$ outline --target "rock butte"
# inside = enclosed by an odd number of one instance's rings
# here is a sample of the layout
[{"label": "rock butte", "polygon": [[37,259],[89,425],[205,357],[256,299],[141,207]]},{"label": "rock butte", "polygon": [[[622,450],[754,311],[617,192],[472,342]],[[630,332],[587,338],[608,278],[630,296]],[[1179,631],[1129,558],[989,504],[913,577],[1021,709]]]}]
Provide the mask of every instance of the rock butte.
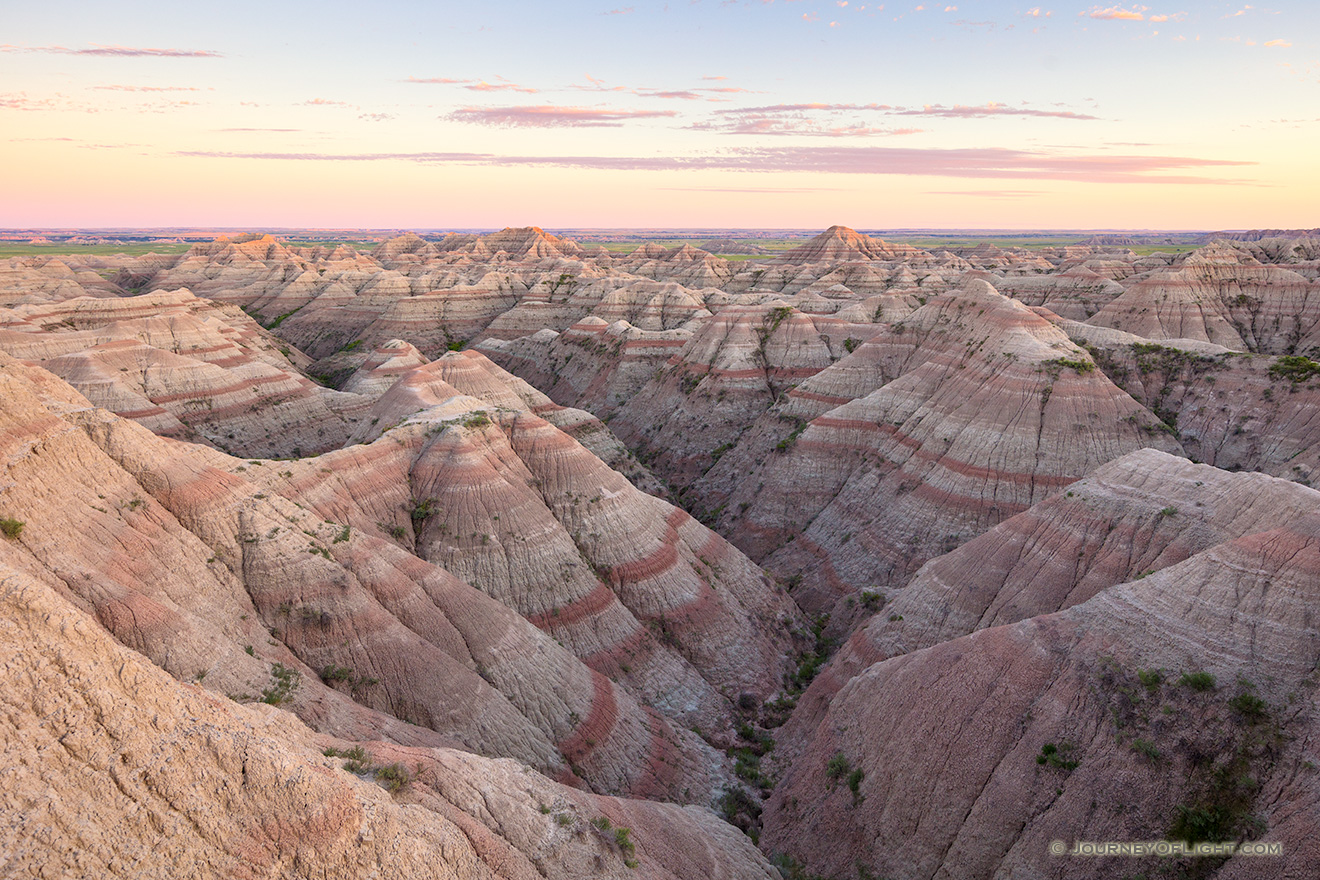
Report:
[{"label": "rock butte", "polygon": [[1281,843],[1283,856],[1166,863],[1208,877],[1309,877],[1320,856],[1316,694],[1320,635],[1312,619],[1320,573],[1320,362],[1320,246],[1314,237],[1248,232],[1181,254],[1137,255],[1114,235],[1067,247],[919,249],[836,227],[777,255],[726,240],[610,253],[529,227],[484,235],[396,236],[370,249],[290,245],[266,234],[226,237],[177,255],[21,257],[0,263],[0,647],[4,648],[6,864],[22,876],[577,877],[1112,877],[1116,861],[1049,857],[1051,840],[1147,840],[1196,835]]}]

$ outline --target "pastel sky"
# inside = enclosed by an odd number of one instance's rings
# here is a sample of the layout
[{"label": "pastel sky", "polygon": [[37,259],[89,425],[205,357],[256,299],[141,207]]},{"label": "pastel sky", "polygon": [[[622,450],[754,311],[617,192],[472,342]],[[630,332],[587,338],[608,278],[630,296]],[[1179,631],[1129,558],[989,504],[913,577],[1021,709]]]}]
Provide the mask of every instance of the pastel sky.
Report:
[{"label": "pastel sky", "polygon": [[1320,226],[1320,4],[1299,0],[1265,4],[1149,0],[1157,5],[999,2],[877,3],[855,0],[565,0],[558,2],[227,2],[44,2],[7,5],[0,37],[0,160],[6,170],[0,226],[181,226],[466,228],[533,224],[551,227],[822,227],[836,222],[860,228],[1210,229]]}]

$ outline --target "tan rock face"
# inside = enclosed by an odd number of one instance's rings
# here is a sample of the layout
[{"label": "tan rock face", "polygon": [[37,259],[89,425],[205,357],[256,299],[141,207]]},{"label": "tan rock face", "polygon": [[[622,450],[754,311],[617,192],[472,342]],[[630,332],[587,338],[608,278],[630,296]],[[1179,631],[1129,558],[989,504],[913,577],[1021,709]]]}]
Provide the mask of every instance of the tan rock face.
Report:
[{"label": "tan rock face", "polygon": [[[447,749],[364,742],[364,764],[389,768],[390,776],[346,772],[347,761],[322,755],[328,744],[347,751],[352,744],[317,734],[284,711],[260,704],[247,707],[171,678],[134,652],[114,643],[99,625],[29,573],[10,565],[13,550],[0,545],[0,582],[4,587],[0,645],[6,659],[0,675],[6,719],[0,742],[6,770],[0,812],[11,832],[5,859],[13,876],[192,877],[291,877],[354,878],[386,873],[394,877],[512,878],[605,876],[770,878],[771,871],[747,839],[700,809],[597,797],[556,784],[514,762],[492,760]],[[628,830],[629,851],[591,825],[603,818]]]},{"label": "tan rock face", "polygon": [[[1320,645],[1307,613],[1315,581],[1318,520],[1313,512],[1288,524],[1225,541],[1138,581],[1115,586],[1064,612],[990,629],[875,664],[838,692],[768,805],[764,845],[798,853],[812,870],[829,874],[850,870],[857,861],[877,874],[907,877],[1012,875],[1111,877],[1112,865],[1084,858],[1061,865],[1047,853],[1049,840],[1157,840],[1189,834],[1189,817],[1215,817],[1224,834],[1258,836],[1284,843],[1287,857],[1266,870],[1286,873],[1316,857],[1298,812],[1310,814],[1317,799],[1315,777],[1299,775],[1316,721],[1311,693]],[[1231,873],[1259,870],[1248,864],[1232,864]],[[1269,647],[1252,634],[1270,631]]]},{"label": "tan rock face", "polygon": [[1210,247],[1189,255],[1179,268],[1141,280],[1090,319],[1097,325],[1118,328],[1154,340],[1186,338],[1211,342],[1234,350],[1278,354],[1309,350],[1320,343],[1314,334],[1320,317],[1320,288],[1303,276],[1282,266],[1264,265],[1234,249]]},{"label": "tan rock face", "polygon": [[[1158,421],[1093,367],[1088,356],[1046,321],[976,281],[967,290],[934,301],[886,333],[874,336],[850,357],[871,364],[866,370],[847,365],[848,381],[896,378],[819,416],[779,443],[730,496],[723,516],[738,545],[779,572],[804,572],[798,599],[808,610],[827,611],[838,599],[866,588],[902,585],[922,562],[949,550],[1048,496],[1099,464],[1148,444],[1176,450],[1178,445],[1155,427]],[[843,386],[825,387],[837,398],[845,396]]]},{"label": "tan rock face", "polygon": [[23,306],[10,310],[0,333],[0,351],[41,364],[74,385],[95,404],[135,420],[159,434],[205,443],[240,454],[275,456],[324,451],[342,446],[369,400],[321,388],[299,372],[308,360],[264,332],[247,315],[198,299],[185,289],[130,298],[100,299],[77,297],[51,304]]},{"label": "tan rock face", "polygon": [[[566,645],[594,669],[618,681],[661,713],[716,735],[731,729],[731,705],[745,694],[760,702],[775,692],[789,667],[789,629],[798,620],[794,605],[736,550],[682,511],[639,491],[547,419],[558,419],[584,434],[583,424],[473,351],[450,355],[405,376],[380,400],[381,426],[406,417],[408,422],[373,443],[370,451],[347,450],[324,457],[315,473],[294,469],[297,497],[325,516],[386,537],[400,531],[422,557],[441,564],[519,612]],[[321,468],[354,475],[351,481],[323,477]]]},{"label": "tan rock face", "polygon": [[1320,254],[1308,238],[1251,235],[1184,254],[1137,257],[1118,240],[1036,250],[983,245],[928,252],[835,227],[777,260],[729,261],[690,245],[611,254],[526,227],[487,235],[397,236],[368,253],[245,235],[197,246],[181,256],[20,258],[0,270],[0,634],[6,715],[0,807],[19,874],[221,876],[774,877],[749,840],[705,810],[714,805],[816,875],[908,878],[1112,876],[1114,861],[1049,859],[1049,840],[1152,840],[1200,828],[1285,842],[1284,861],[1232,859],[1214,877],[1305,876],[1315,860],[1314,679],[1320,648],[1312,622],[1320,496],[1305,486],[1320,463],[1312,415],[1320,368],[1309,361]]},{"label": "tan rock face", "polygon": [[[33,376],[50,374],[8,360],[0,374],[5,384],[5,514],[24,522],[22,566],[77,601],[116,637],[181,679],[196,680],[247,699],[272,694],[321,730],[352,739],[387,737],[404,744],[458,743],[484,754],[513,757],[551,774],[602,790],[707,801],[726,772],[708,745],[638,703],[526,620],[447,572],[370,533],[394,514],[407,518],[407,479],[396,503],[377,495],[357,502],[395,508],[361,529],[347,516],[333,523],[299,508],[291,498],[313,499],[315,487],[340,461],[247,462],[157,438],[138,427],[87,407],[71,389],[47,405]],[[404,448],[388,436],[361,454],[387,463]],[[362,461],[347,473],[370,478],[372,467]],[[712,565],[731,562],[713,552]]]}]

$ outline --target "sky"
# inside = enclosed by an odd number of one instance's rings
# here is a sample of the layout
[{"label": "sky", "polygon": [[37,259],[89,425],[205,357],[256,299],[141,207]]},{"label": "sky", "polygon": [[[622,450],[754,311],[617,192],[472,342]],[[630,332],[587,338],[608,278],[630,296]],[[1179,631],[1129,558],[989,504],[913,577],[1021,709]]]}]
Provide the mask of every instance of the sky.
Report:
[{"label": "sky", "polygon": [[1320,5],[1306,0],[1254,4],[1151,0],[1157,5],[999,2],[877,3],[854,0],[562,0],[558,2],[231,2],[223,4],[49,0],[20,4],[10,0],[0,30],[0,161],[8,171],[0,201],[0,227],[487,228],[532,225],[554,228],[820,228],[837,223],[865,229],[1231,229],[1320,227]]}]

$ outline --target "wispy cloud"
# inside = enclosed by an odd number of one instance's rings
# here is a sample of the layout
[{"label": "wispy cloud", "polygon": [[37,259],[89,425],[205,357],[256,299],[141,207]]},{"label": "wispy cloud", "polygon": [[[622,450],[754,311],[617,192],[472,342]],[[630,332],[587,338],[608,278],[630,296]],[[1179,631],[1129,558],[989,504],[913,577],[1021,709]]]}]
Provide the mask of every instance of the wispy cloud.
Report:
[{"label": "wispy cloud", "polygon": [[[605,80],[586,74],[587,83],[571,83],[568,88],[576,91],[599,92],[613,92],[633,94],[641,97],[665,99],[686,100],[724,101],[728,99],[711,96],[753,92],[748,89],[729,86],[709,86],[671,89],[647,87],[632,87],[621,85],[610,85]],[[702,80],[723,80],[725,77],[703,77]]]},{"label": "wispy cloud", "polygon": [[155,93],[160,92],[195,92],[204,90],[197,87],[165,86],[143,86],[110,84],[93,86],[91,88],[97,90]]},{"label": "wispy cloud", "polygon": [[717,111],[721,121],[695,124],[694,129],[743,134],[818,134],[839,136],[885,134],[912,134],[921,129],[884,129],[858,125],[836,125],[806,124],[802,122],[813,114],[837,115],[852,112],[877,113],[894,116],[967,119],[975,119],[999,116],[1053,118],[1073,120],[1098,120],[1096,116],[1069,110],[1047,110],[990,102],[985,105],[970,106],[933,104],[915,108],[883,104],[820,103],[782,104],[729,109]]},{"label": "wispy cloud", "polygon": [[928,191],[927,195],[939,195],[963,197],[980,197],[1000,199],[1013,198],[1025,198],[1043,195],[1044,191],[1016,190],[966,190],[962,191]]},{"label": "wispy cloud", "polygon": [[811,103],[807,104],[782,104],[743,108],[734,108],[718,111],[716,119],[690,125],[691,130],[741,135],[792,135],[826,137],[865,137],[905,135],[919,133],[922,129],[910,128],[888,128],[839,119],[841,113],[885,111],[897,109],[889,105]]},{"label": "wispy cloud", "polygon": [[494,107],[463,107],[449,114],[448,118],[454,121],[504,127],[620,127],[626,121],[677,116],[676,110],[646,110],[547,105],[532,106]]},{"label": "wispy cloud", "polygon": [[1266,47],[1289,48],[1292,48],[1292,43],[1283,39],[1275,39],[1266,42],[1262,45]]},{"label": "wispy cloud", "polygon": [[902,109],[893,111],[895,115],[952,118],[983,118],[995,116],[1007,116],[1053,118],[1076,120],[1096,120],[1100,118],[1092,115],[1063,110],[1056,111],[1035,109],[1026,107],[1015,107],[995,102],[990,102],[985,105],[972,106],[956,105],[946,107],[938,104],[926,105],[919,109]]},{"label": "wispy cloud", "polygon": [[631,6],[628,7],[618,8],[600,14],[607,16],[627,15],[634,12],[635,8]]},{"label": "wispy cloud", "polygon": [[215,58],[224,57],[223,53],[210,50],[200,50],[169,48],[146,48],[115,46],[103,46],[94,44],[89,48],[75,48],[60,46],[47,46],[29,47],[6,44],[0,46],[0,51],[9,52],[40,53],[108,57],[167,57],[190,58]]},{"label": "wispy cloud", "polygon": [[716,153],[680,156],[540,156],[479,153],[368,153],[350,154],[196,151],[180,151],[173,155],[206,158],[296,161],[409,161],[427,164],[477,165],[499,167],[557,167],[596,170],[645,171],[719,170],[764,173],[805,172],[848,174],[928,176],[976,179],[1047,179],[1086,183],[1125,184],[1178,184],[1253,185],[1254,181],[1204,176],[1206,171],[1256,165],[1250,161],[1218,160],[1178,156],[1093,155],[1065,156],[1044,152],[998,148],[932,149],[876,147],[797,147],[732,149]]},{"label": "wispy cloud", "polygon": [[539,89],[532,87],[523,86],[510,82],[503,82],[491,83],[484,81],[475,81],[463,86],[466,90],[481,92],[511,91],[532,94],[537,93]]},{"label": "wispy cloud", "polygon": [[375,113],[361,113],[358,118],[364,121],[377,122],[387,121],[394,118],[393,114],[381,112]]},{"label": "wispy cloud", "polygon": [[265,132],[288,133],[300,132],[304,129],[294,128],[270,128],[248,127],[230,127],[226,128],[214,129],[214,131],[227,133],[242,132]]},{"label": "wispy cloud", "polygon": [[496,83],[470,78],[434,77],[421,78],[410,76],[402,82],[414,84],[425,84],[458,85],[470,91],[483,92],[491,92],[508,91],[532,94],[537,93],[540,89],[520,85],[506,80],[502,77],[495,77]]},{"label": "wispy cloud", "polygon": [[1144,13],[1149,8],[1144,6],[1136,6],[1131,10],[1118,6],[1113,6],[1106,8],[1094,7],[1088,11],[1084,10],[1078,13],[1079,16],[1087,16],[1093,19],[1110,20],[1126,20],[1145,21]]},{"label": "wispy cloud", "polygon": [[336,100],[317,97],[301,102],[302,105],[309,106],[332,106],[349,107],[354,106],[347,102]]},{"label": "wispy cloud", "polygon": [[696,123],[688,127],[692,130],[743,135],[805,136],[826,137],[872,137],[909,135],[921,133],[924,129],[914,128],[888,128],[858,124],[822,124],[800,119],[751,116],[743,118],[719,122]]}]

